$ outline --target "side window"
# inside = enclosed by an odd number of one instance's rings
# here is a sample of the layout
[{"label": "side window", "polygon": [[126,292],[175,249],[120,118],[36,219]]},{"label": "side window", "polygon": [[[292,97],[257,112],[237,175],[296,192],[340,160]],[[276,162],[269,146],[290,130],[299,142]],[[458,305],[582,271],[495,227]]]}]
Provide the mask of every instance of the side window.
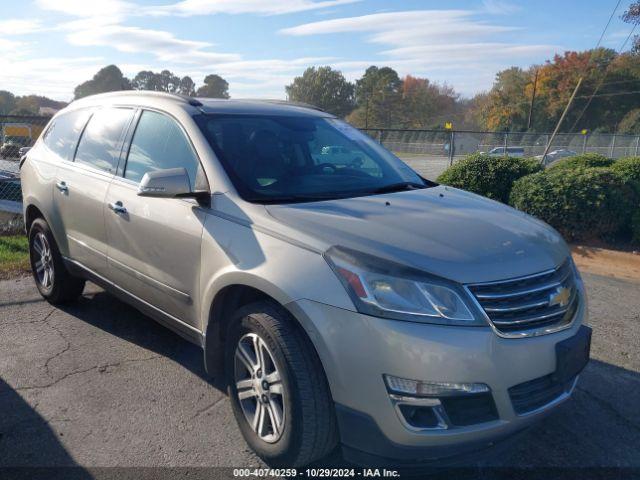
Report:
[{"label": "side window", "polygon": [[183,167],[187,170],[192,190],[196,190],[196,177],[200,174],[199,162],[187,138],[176,122],[168,116],[152,111],[144,111],[141,116],[132,140],[124,173],[124,177],[138,183],[147,171]]},{"label": "side window", "polygon": [[122,137],[134,113],[133,109],[119,108],[103,108],[95,112],[89,121],[81,137],[75,157],[76,162],[92,166],[98,169],[113,173],[116,169],[119,157]]},{"label": "side window", "polygon": [[60,159],[72,161],[74,152],[77,144],[80,133],[84,127],[88,118],[91,113],[90,109],[83,109],[61,114],[55,118],[43,137],[43,142],[49,150],[56,154]]}]

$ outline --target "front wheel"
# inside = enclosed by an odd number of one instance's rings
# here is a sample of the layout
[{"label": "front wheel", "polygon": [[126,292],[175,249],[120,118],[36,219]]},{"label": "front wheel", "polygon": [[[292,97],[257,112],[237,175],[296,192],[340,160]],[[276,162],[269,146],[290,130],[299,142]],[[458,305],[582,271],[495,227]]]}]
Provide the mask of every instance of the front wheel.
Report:
[{"label": "front wheel", "polygon": [[40,293],[50,304],[61,304],[74,300],[81,295],[85,285],[85,280],[71,275],[67,270],[47,222],[41,218],[36,218],[29,229],[29,249],[31,268],[36,285]]},{"label": "front wheel", "polygon": [[318,357],[309,340],[286,311],[273,302],[259,302],[239,309],[230,325],[226,341],[225,364],[229,386],[228,390],[234,414],[244,438],[251,448],[269,465],[290,467],[306,465],[328,454],[337,444],[337,430],[334,409],[326,378]]}]

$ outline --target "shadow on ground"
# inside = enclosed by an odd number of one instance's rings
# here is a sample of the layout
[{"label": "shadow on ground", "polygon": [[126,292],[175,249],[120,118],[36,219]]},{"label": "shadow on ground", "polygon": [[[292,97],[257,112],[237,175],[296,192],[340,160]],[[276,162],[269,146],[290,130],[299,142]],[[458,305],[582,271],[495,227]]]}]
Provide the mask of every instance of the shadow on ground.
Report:
[{"label": "shadow on ground", "polygon": [[[2,417],[0,424],[0,478],[65,478],[71,480],[93,478],[87,471],[76,464],[46,420],[14,390],[5,381],[0,378],[0,410]],[[42,468],[33,468],[39,465],[49,465],[63,468],[64,474],[60,471],[56,472]]]},{"label": "shadow on ground", "polygon": [[203,352],[201,348],[187,341],[127,304],[121,301],[105,291],[83,295],[77,302],[60,308],[65,312],[105,332],[164,356],[176,362],[222,392],[226,392],[226,386],[223,379],[213,378],[207,374],[204,367]]}]

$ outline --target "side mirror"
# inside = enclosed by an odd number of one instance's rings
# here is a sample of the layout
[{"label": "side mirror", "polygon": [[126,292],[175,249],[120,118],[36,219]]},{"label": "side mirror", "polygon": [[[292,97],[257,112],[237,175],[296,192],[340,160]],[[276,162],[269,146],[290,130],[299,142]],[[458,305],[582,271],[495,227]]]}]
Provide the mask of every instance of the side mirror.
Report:
[{"label": "side mirror", "polygon": [[191,191],[189,176],[186,169],[182,167],[152,171],[145,173],[139,185],[137,194],[140,196],[168,198],[194,198],[201,202],[207,203],[210,199],[210,193],[206,191]]},{"label": "side mirror", "polygon": [[185,168],[174,168],[146,172],[138,186],[138,195],[140,196],[172,198],[178,196],[182,196],[191,193],[191,189],[188,174]]}]

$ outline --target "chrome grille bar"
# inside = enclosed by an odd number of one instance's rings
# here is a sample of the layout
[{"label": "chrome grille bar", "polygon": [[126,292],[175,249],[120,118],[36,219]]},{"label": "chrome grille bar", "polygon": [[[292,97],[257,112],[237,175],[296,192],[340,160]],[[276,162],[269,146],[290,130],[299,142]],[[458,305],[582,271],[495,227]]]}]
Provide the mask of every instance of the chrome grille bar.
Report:
[{"label": "chrome grille bar", "polygon": [[541,301],[535,303],[518,306],[510,307],[485,307],[484,309],[487,313],[492,312],[500,312],[498,313],[512,312],[530,309],[547,305],[548,301]]},{"label": "chrome grille bar", "polygon": [[491,282],[467,285],[469,292],[474,295],[479,305],[483,309],[495,328],[500,332],[505,333],[515,332],[520,336],[530,330],[537,329],[542,326],[549,328],[570,323],[577,310],[579,300],[572,267],[568,260],[564,264],[554,270],[542,272],[537,274],[495,282]]}]

